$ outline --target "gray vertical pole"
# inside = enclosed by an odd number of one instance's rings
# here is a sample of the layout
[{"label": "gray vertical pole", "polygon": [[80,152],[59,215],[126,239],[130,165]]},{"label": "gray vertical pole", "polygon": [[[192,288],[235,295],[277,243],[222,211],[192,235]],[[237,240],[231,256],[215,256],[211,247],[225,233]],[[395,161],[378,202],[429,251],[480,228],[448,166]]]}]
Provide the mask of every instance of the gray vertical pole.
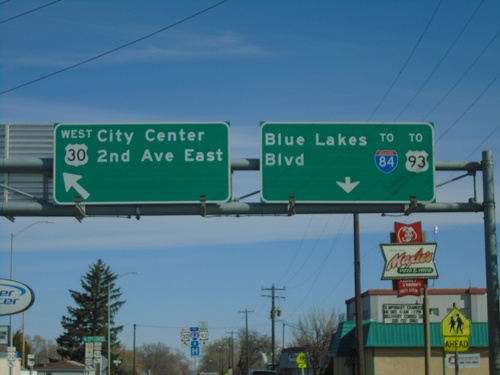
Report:
[{"label": "gray vertical pole", "polygon": [[136,325],[134,322],[133,327],[133,350],[132,369],[132,374],[135,375],[136,375]]},{"label": "gray vertical pole", "polygon": [[249,311],[250,310],[246,309],[243,311],[238,311],[241,313],[245,313],[245,349],[246,365],[244,370],[243,375],[248,375],[249,369],[249,349],[248,324],[248,313],[250,312],[254,312],[253,310]]},{"label": "gray vertical pole", "polygon": [[249,371],[249,346],[248,327],[248,311],[249,310],[245,309],[245,333],[246,331],[245,340],[245,348],[246,362],[245,375],[248,375]]},{"label": "gray vertical pole", "polygon": [[272,284],[272,302],[271,315],[272,329],[271,342],[272,340],[271,348],[272,352],[271,354],[272,362],[271,369],[274,370],[275,368],[275,286],[276,285]]},{"label": "gray vertical pole", "polygon": [[359,213],[354,213],[353,223],[354,225],[354,256],[355,290],[356,312],[356,322],[357,344],[358,375],[363,375],[365,371],[364,338],[363,332],[362,315],[361,285],[360,278],[360,246],[359,223]]},{"label": "gray vertical pole", "polygon": [[489,371],[490,375],[496,375],[500,374],[500,319],[499,292],[499,281],[498,264],[495,211],[494,186],[493,157],[491,151],[483,151],[482,156],[483,178],[483,193],[485,244],[486,277],[487,293],[488,317],[489,366]]},{"label": "gray vertical pole", "polygon": [[430,321],[429,301],[428,294],[428,280],[425,278],[424,283],[423,315],[424,335],[424,340],[425,362],[424,360],[425,366],[425,375],[431,375],[431,344]]}]

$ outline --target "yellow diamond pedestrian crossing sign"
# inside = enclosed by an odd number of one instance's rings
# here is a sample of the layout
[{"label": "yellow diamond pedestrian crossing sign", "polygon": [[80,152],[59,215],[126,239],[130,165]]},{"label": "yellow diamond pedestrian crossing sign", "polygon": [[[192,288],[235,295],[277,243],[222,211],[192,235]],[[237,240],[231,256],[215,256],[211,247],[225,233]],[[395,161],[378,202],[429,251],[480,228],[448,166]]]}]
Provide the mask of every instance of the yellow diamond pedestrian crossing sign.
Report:
[{"label": "yellow diamond pedestrian crossing sign", "polygon": [[302,369],[307,368],[306,358],[304,353],[302,352],[301,352],[297,355],[296,360],[297,366]]},{"label": "yellow diamond pedestrian crossing sign", "polygon": [[444,352],[464,352],[469,350],[469,338],[471,334],[471,321],[467,316],[463,314],[461,310],[454,306],[452,310],[445,316],[441,323],[441,332],[444,338]]},{"label": "yellow diamond pedestrian crossing sign", "polygon": [[462,313],[462,311],[455,306],[446,316],[443,320],[441,324],[442,335],[446,337],[447,336],[470,336],[471,332],[471,322],[469,318]]}]

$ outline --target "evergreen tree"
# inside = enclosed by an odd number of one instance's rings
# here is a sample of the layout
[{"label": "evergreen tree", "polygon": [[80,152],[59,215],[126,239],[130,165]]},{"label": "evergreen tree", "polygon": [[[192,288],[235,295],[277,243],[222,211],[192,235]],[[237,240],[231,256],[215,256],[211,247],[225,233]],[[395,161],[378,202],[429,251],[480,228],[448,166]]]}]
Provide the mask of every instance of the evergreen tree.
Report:
[{"label": "evergreen tree", "polygon": [[[94,264],[89,267],[90,271],[81,278],[82,292],[70,290],[70,295],[76,303],[76,307],[67,306],[68,315],[63,315],[61,323],[65,332],[55,340],[59,347],[57,351],[64,358],[69,358],[76,361],[83,362],[85,357],[85,347],[83,341],[83,336],[105,336],[107,341],[108,325],[108,291],[109,291],[111,348],[119,346],[116,335],[123,330],[123,326],[114,327],[114,317],[125,301],[118,300],[121,295],[120,288],[115,288],[114,280],[119,276],[111,272],[110,267],[100,259]],[[102,354],[108,358],[107,345],[103,342],[102,349]]]}]

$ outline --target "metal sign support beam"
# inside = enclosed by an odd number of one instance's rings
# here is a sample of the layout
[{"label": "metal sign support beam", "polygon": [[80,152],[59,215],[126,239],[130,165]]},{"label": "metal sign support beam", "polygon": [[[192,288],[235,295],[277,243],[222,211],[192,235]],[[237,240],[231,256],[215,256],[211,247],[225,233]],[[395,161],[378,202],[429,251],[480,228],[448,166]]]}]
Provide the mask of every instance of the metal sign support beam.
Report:
[{"label": "metal sign support beam", "polygon": [[484,224],[485,238],[485,250],[487,293],[488,319],[489,364],[490,374],[500,374],[500,317],[499,294],[500,290],[499,285],[498,260],[497,247],[496,226],[494,188],[493,157],[491,151],[483,151],[482,155],[483,173]]}]

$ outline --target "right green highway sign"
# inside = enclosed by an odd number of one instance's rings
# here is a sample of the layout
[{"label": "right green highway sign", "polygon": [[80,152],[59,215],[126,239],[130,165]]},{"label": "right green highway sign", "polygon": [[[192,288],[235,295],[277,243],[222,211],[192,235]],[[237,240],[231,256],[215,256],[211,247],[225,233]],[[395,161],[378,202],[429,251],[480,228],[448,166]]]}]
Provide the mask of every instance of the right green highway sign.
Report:
[{"label": "right green highway sign", "polygon": [[261,197],[264,202],[273,203],[287,203],[292,195],[298,203],[404,203],[410,201],[410,196],[415,196],[418,202],[431,202],[435,200],[434,179],[434,132],[432,123],[294,123],[266,122],[261,124]]}]

